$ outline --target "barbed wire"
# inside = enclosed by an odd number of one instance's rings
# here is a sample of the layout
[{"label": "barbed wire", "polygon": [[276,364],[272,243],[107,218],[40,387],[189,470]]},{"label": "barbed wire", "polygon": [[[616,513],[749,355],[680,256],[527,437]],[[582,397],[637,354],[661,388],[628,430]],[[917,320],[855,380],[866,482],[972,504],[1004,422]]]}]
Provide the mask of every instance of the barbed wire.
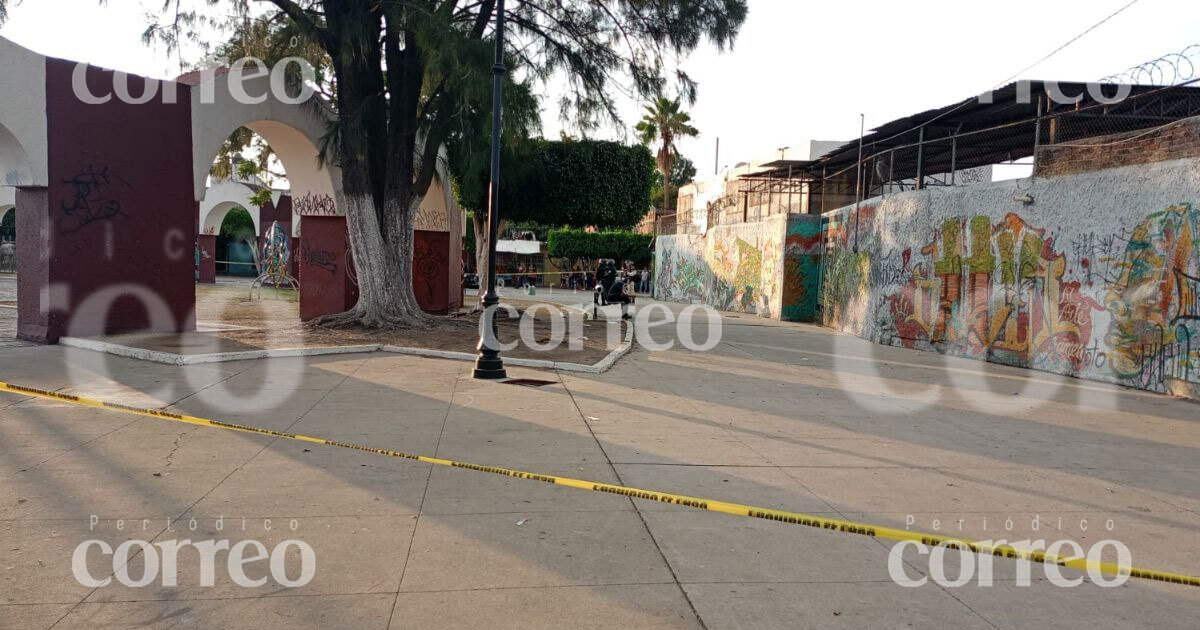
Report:
[{"label": "barbed wire", "polygon": [[1134,66],[1120,73],[1109,75],[1099,80],[1103,83],[1119,83],[1162,86],[1167,86],[1189,81],[1200,77],[1200,44],[1193,44],[1178,52],[1172,53]]}]

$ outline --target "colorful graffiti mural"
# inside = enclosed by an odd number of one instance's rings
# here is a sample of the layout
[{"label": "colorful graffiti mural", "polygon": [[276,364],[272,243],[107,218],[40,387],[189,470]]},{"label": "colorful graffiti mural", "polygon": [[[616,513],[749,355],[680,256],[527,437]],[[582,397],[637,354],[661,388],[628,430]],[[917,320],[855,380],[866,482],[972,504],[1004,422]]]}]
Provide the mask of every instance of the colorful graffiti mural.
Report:
[{"label": "colorful graffiti mural", "polygon": [[1012,212],[995,224],[985,215],[944,220],[936,237],[918,251],[920,260],[909,269],[911,249],[901,253],[907,280],[900,290],[884,296],[881,329],[892,333],[903,346],[914,347],[924,342],[961,354],[1013,365],[1035,367],[1073,374],[1080,371],[1092,329],[1092,312],[1103,309],[1097,301],[1080,293],[1080,281],[1065,281],[1066,257],[1055,250],[1054,239],[1042,228],[1034,228]]},{"label": "colorful graffiti mural", "polygon": [[[1196,390],[1200,375],[1200,210],[1190,204],[1178,204],[1144,215],[1130,230],[1128,222],[1109,233],[1084,232],[1084,225],[1036,225],[1017,213],[944,216],[922,230],[916,221],[923,208],[910,202],[895,216],[886,218],[886,207],[859,216],[858,227],[849,208],[833,215],[825,231],[827,242],[821,291],[823,323],[884,343],[1113,382],[1156,391]],[[852,245],[858,228],[859,248]]]},{"label": "colorful graffiti mural", "polygon": [[703,235],[679,235],[658,237],[656,297],[670,301],[704,303],[716,309],[754,314],[764,317],[812,321],[816,308],[817,280],[819,276],[820,224],[817,217],[779,215],[760,222],[715,227]]},{"label": "colorful graffiti mural", "polygon": [[863,206],[831,217],[825,228],[824,237],[827,243],[822,260],[823,267],[820,273],[821,317],[824,325],[844,330],[859,330],[863,322],[862,314],[869,296],[868,281],[872,268],[865,252],[857,251],[858,233],[851,234],[850,225],[856,230],[864,221],[871,230],[875,212],[874,206]]},{"label": "colorful graffiti mural", "polygon": [[1149,215],[1135,227],[1126,244],[1124,255],[1117,267],[1120,275],[1107,288],[1105,303],[1111,317],[1105,341],[1111,351],[1107,356],[1113,370],[1124,379],[1146,389],[1160,389],[1168,379],[1200,381],[1200,305],[1196,300],[1200,283],[1200,211],[1190,204],[1181,204]]},{"label": "colorful graffiti mural", "polygon": [[773,283],[763,279],[763,249],[743,239],[735,237],[731,242],[719,241],[704,244],[703,237],[691,237],[698,241],[690,247],[679,247],[663,253],[662,267],[657,277],[660,299],[672,301],[705,303],[717,309],[756,314],[769,313],[770,307],[765,287]]},{"label": "colorful graffiti mural", "polygon": [[782,318],[791,321],[814,321],[816,316],[821,252],[821,233],[819,220],[814,217],[808,220],[792,220],[788,222],[784,245],[783,260],[784,264],[782,306]]}]

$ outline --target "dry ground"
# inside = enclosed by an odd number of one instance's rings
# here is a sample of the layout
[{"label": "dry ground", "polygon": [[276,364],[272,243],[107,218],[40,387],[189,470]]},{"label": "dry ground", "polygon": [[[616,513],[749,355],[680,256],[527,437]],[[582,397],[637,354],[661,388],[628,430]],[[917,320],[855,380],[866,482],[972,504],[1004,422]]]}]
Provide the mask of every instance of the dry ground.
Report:
[{"label": "dry ground", "polygon": [[[107,336],[106,340],[124,345],[184,354],[206,353],[269,348],[325,347],[381,343],[400,346],[474,353],[478,340],[478,315],[462,311],[446,317],[439,317],[433,326],[399,330],[331,329],[311,326],[300,321],[296,292],[289,290],[264,289],[260,298],[250,299],[248,288],[243,285],[197,285],[197,314],[198,332],[181,334],[128,334]],[[552,350],[537,350],[520,341],[519,319],[500,319],[500,337],[502,342],[518,341],[518,346],[503,353],[508,356],[590,364],[598,361],[615,348],[609,347],[606,322],[590,321],[583,323],[583,347],[573,351],[564,343]],[[551,334],[550,313],[542,309],[535,318],[534,337],[538,343],[547,343]],[[523,312],[532,302],[513,301],[513,305]],[[566,306],[550,305],[555,313],[564,313]]]}]

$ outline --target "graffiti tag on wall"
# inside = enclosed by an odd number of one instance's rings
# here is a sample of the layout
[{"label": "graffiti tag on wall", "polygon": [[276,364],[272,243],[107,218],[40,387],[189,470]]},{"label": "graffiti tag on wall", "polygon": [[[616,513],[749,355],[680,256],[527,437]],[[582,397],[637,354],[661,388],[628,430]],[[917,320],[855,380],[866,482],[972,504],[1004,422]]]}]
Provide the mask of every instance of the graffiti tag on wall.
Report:
[{"label": "graffiti tag on wall", "polygon": [[130,184],[122,178],[111,173],[109,167],[97,168],[90,164],[86,169],[74,176],[63,180],[71,189],[70,199],[61,203],[61,208],[64,218],[60,225],[60,230],[64,233],[76,232],[93,223],[100,221],[111,221],[119,217],[128,217],[118,196],[120,188],[129,188]]},{"label": "graffiti tag on wall", "polygon": [[1191,339],[1200,331],[1200,320],[1197,316],[1196,279],[1200,274],[1200,211],[1189,204],[1181,204],[1146,216],[1133,230],[1119,264],[1119,276],[1109,285],[1105,300],[1111,321],[1105,340],[1111,351],[1109,356],[1112,369],[1124,379],[1149,389],[1159,389],[1169,377],[1193,382],[1200,374],[1197,350]]},{"label": "graffiti tag on wall", "polygon": [[333,216],[338,214],[335,200],[329,194],[320,194],[308,193],[293,200],[293,213],[300,216]]},{"label": "graffiti tag on wall", "polygon": [[[920,249],[919,258],[901,289],[883,298],[887,309],[884,326],[890,325],[901,344],[912,348],[923,342],[950,347],[961,354],[984,357],[1006,364],[1043,367],[1075,373],[1080,370],[1091,334],[1093,311],[1103,310],[1101,305],[1080,291],[1080,281],[1065,281],[1066,259],[1043,229],[1033,228],[1017,215],[1010,213],[994,226],[985,215],[944,220],[936,237]],[[912,255],[907,249],[902,255],[906,265]]]},{"label": "graffiti tag on wall", "polygon": [[769,318],[772,314],[772,304],[780,293],[779,240],[766,239],[760,246],[744,238],[731,233],[728,238],[689,236],[676,237],[679,241],[670,241],[673,246],[665,247],[660,251],[659,269],[656,277],[658,297],[670,301],[704,303],[716,309],[762,315]]},{"label": "graffiti tag on wall", "polygon": [[301,259],[303,263],[322,269],[332,274],[336,273],[338,266],[338,256],[333,252],[329,250],[312,248],[302,239],[300,244],[301,254]]},{"label": "graffiti tag on wall", "polygon": [[875,214],[859,216],[862,247],[854,252],[853,212],[841,213],[825,232],[827,245],[821,290],[824,323],[887,343],[1115,382],[1158,391],[1169,389],[1172,380],[1200,383],[1200,210],[1190,204],[1180,204],[1147,214],[1131,228],[1123,226],[1110,233],[1074,231],[1066,225],[1066,238],[1011,212],[998,219],[986,214],[947,217],[930,226],[927,238],[899,251],[881,252],[879,243],[895,243],[891,229],[908,228],[903,224],[884,226],[875,222]]}]

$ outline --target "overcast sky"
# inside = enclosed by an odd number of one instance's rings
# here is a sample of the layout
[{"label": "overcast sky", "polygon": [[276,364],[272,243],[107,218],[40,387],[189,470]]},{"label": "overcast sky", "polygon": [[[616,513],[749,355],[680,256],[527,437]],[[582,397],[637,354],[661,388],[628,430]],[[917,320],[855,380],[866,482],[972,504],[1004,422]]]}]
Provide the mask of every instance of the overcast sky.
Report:
[{"label": "overcast sky", "polygon": [[[851,139],[858,136],[859,112],[865,113],[868,128],[907,115],[960,100],[990,88],[1036,61],[1130,1],[1126,0],[1010,0],[987,3],[952,0],[837,0],[829,2],[793,0],[750,0],[749,17],[733,50],[720,55],[710,48],[699,49],[683,66],[700,84],[698,101],[689,109],[703,136],[681,142],[681,150],[696,162],[701,174],[712,173],[714,140],[720,136],[722,165],[779,157],[778,147],[791,146],[787,158],[805,159],[810,139]],[[161,0],[112,0],[102,9],[95,0],[27,0],[10,9],[10,19],[0,34],[40,53],[161,78],[178,75],[176,62],[139,42],[148,8],[161,6]],[[1020,77],[1035,79],[1092,80],[1200,42],[1200,12],[1194,0],[1141,0],[1118,16]],[[543,116],[546,136],[558,137],[558,111],[548,104]],[[630,100],[622,107],[632,126],[641,106]],[[608,129],[604,136],[633,141],[620,130]],[[558,98],[549,93],[543,103],[554,104]]]}]

